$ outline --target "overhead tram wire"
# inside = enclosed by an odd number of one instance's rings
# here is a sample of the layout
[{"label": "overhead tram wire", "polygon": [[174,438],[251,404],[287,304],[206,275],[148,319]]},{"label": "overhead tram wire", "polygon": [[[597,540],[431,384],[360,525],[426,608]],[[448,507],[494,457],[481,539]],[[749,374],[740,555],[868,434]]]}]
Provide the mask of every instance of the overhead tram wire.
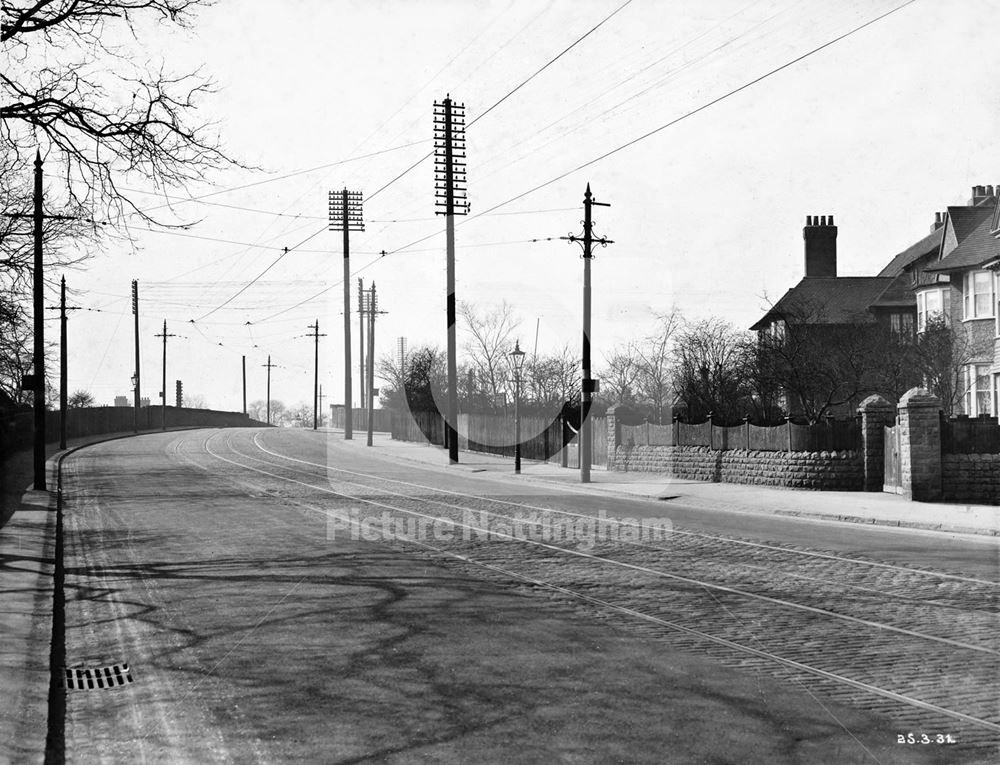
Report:
[{"label": "overhead tram wire", "polygon": [[[627,0],[620,6],[548,61],[531,75],[505,94],[485,111],[475,118],[469,125],[474,124],[491,112],[498,106],[574,48],[634,1]],[[286,248],[269,266],[237,293],[219,307],[226,305],[248,289],[262,276],[281,261],[287,254],[326,230],[325,226],[293,248]],[[367,197],[369,201],[401,179],[434,154],[433,149],[402,172]],[[248,184],[240,188],[246,188],[279,179],[270,179],[253,184]],[[224,192],[220,191],[205,195],[198,199],[202,199]],[[300,171],[284,177],[290,177],[309,171]],[[202,319],[212,314],[216,308],[200,317]],[[346,162],[345,161],[323,166],[327,167]],[[196,198],[190,201],[198,201]]]},{"label": "overhead tram wire", "polygon": [[[423,139],[353,157],[348,158],[296,171],[280,176],[222,189],[194,197],[183,198],[178,204],[193,202],[200,202],[205,199],[216,196],[279,181],[356,161],[407,148],[432,141],[430,139]],[[146,213],[172,206],[168,203],[145,209],[141,212]]]},{"label": "overhead tram wire", "polygon": [[[634,0],[626,0],[625,2],[586,32],[571,43],[556,55],[550,59],[532,74],[510,90],[469,123],[466,127],[471,127],[526,85],[592,34],[627,6]],[[372,194],[368,195],[366,199],[370,200],[405,176],[434,154],[432,150]]]},{"label": "overhead tram wire", "polygon": [[[481,212],[469,216],[459,223],[463,225],[474,219],[479,218],[529,195],[620,152],[677,124],[761,82],[882,20],[916,2],[916,0],[904,0],[906,1],[881,14],[818,46],[719,96],[619,146],[491,207]],[[392,254],[407,250],[417,244],[442,234],[443,229],[385,253]]]}]

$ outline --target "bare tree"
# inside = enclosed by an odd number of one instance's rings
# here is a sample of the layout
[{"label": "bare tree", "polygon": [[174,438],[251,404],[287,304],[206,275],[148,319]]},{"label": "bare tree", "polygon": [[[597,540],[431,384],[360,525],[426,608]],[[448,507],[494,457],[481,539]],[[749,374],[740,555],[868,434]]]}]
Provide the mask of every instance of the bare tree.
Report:
[{"label": "bare tree", "polygon": [[46,269],[51,275],[54,266],[71,266],[85,258],[98,238],[127,232],[128,213],[152,221],[122,190],[125,182],[141,179],[157,188],[180,187],[203,178],[209,169],[238,165],[223,153],[211,124],[196,119],[196,111],[212,87],[199,71],[177,74],[150,58],[139,32],[148,21],[187,29],[197,8],[209,5],[212,0],[0,0],[0,38],[5,54],[0,76],[0,227],[0,307],[4,341],[0,347],[0,388],[15,389],[31,339],[31,329],[18,307],[28,298],[32,249],[32,164],[38,152],[46,162],[46,217],[42,232]]},{"label": "bare tree", "polygon": [[487,312],[481,312],[473,305],[467,302],[459,303],[459,313],[465,324],[466,340],[464,347],[480,389],[493,404],[506,391],[509,374],[509,361],[507,357],[514,345],[514,333],[521,321],[514,317],[512,307],[505,301]]},{"label": "bare tree", "polygon": [[642,372],[642,360],[640,352],[634,343],[629,342],[623,345],[616,346],[605,358],[605,364],[600,373],[603,397],[614,403],[635,404],[637,397],[637,390]]},{"label": "bare tree", "polygon": [[956,413],[965,390],[963,375],[967,365],[974,357],[972,345],[964,329],[955,332],[942,315],[933,315],[927,318],[925,330],[918,334],[913,350],[914,365],[926,387],[941,400],[944,411],[949,415]]},{"label": "bare tree", "polygon": [[581,371],[579,357],[565,344],[558,352],[533,358],[525,365],[524,378],[524,391],[525,399],[533,404],[537,410],[547,411],[561,406],[566,402],[574,403],[580,398],[580,387]]},{"label": "bare tree", "polygon": [[657,315],[656,329],[634,348],[638,356],[638,376],[636,381],[639,397],[651,406],[653,418],[657,423],[662,424],[665,412],[670,405],[673,393],[670,365],[672,343],[683,322],[683,317],[678,309],[673,308],[669,312]]},{"label": "bare tree", "polygon": [[722,422],[738,423],[748,411],[750,394],[746,381],[746,336],[727,322],[714,318],[688,323],[678,332],[673,351],[672,379],[674,388],[686,408],[689,419],[701,419],[711,413]]},{"label": "bare tree", "polygon": [[65,203],[90,210],[92,219],[121,221],[128,210],[149,219],[120,189],[119,180],[138,175],[158,186],[180,187],[202,178],[206,170],[233,163],[222,151],[211,126],[194,118],[203,96],[212,92],[212,85],[197,71],[174,75],[162,63],[150,62],[138,32],[144,22],[156,22],[188,29],[197,8],[209,5],[209,0],[2,0],[0,38],[6,53],[4,70],[0,72],[0,131],[7,153],[22,157],[33,156],[37,147],[48,160],[57,159]]}]

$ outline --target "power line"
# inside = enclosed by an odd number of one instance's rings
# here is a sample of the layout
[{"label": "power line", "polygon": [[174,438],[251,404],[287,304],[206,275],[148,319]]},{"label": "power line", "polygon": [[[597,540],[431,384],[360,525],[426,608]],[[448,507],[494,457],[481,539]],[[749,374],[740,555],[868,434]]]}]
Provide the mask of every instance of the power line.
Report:
[{"label": "power line", "polygon": [[[841,41],[910,5],[917,0],[908,0],[884,13],[842,34],[718,97],[603,154],[536,186],[467,219],[478,218],[561,180],[566,177],[622,151],[753,86],[821,51]],[[396,253],[410,245],[391,251]],[[412,243],[418,243],[429,237],[425,237]]]},{"label": "power line", "polygon": [[627,0],[584,34],[579,37],[555,56],[548,61],[531,75],[520,83],[474,119],[466,127],[470,127],[480,120],[509,98],[557,61],[630,4],[634,0]]}]

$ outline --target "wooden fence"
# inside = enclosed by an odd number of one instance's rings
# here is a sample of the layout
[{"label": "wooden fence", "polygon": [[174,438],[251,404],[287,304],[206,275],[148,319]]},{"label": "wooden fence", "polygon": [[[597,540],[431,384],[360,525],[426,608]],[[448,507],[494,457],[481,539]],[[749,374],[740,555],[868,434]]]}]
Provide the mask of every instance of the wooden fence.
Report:
[{"label": "wooden fence", "polygon": [[[578,467],[578,435],[570,428],[565,428],[560,417],[551,420],[537,417],[521,417],[521,458],[532,460],[562,460],[565,453],[567,467]],[[464,413],[459,415],[458,429],[461,449],[514,457],[515,426],[513,416]],[[391,420],[392,437],[397,440],[428,442],[445,447],[445,420],[438,412],[410,412],[393,412]],[[591,466],[607,466],[606,417],[594,417],[589,420],[593,432]]]},{"label": "wooden fence", "polygon": [[705,446],[718,450],[797,451],[810,452],[860,449],[860,421],[856,418],[844,420],[827,420],[811,425],[805,425],[789,422],[774,426],[758,426],[748,422],[734,426],[716,426],[710,421],[694,424],[675,421],[669,425],[644,424],[632,426],[620,425],[619,445],[627,446]]},{"label": "wooden fence", "polygon": [[1000,454],[1000,425],[995,417],[983,416],[971,418],[963,415],[950,420],[942,413],[941,422],[941,445],[942,453],[955,454]]},{"label": "wooden fence", "polygon": [[[373,430],[379,432],[392,432],[392,412],[387,409],[381,409],[375,408],[374,414]],[[368,426],[368,409],[352,408],[352,428],[356,431],[366,431]],[[343,429],[345,422],[345,410],[343,406],[330,406],[330,426],[339,429]]]}]

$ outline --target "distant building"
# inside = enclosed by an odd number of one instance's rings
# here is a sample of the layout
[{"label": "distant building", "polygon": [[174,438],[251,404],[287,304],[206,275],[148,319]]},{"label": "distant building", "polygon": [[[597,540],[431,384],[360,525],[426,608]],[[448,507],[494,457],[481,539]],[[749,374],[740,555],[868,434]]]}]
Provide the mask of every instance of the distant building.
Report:
[{"label": "distant building", "polygon": [[[114,407],[133,407],[133,397],[119,395],[114,398]],[[150,401],[148,397],[142,397],[139,402],[140,407],[147,407],[150,405]]]}]

